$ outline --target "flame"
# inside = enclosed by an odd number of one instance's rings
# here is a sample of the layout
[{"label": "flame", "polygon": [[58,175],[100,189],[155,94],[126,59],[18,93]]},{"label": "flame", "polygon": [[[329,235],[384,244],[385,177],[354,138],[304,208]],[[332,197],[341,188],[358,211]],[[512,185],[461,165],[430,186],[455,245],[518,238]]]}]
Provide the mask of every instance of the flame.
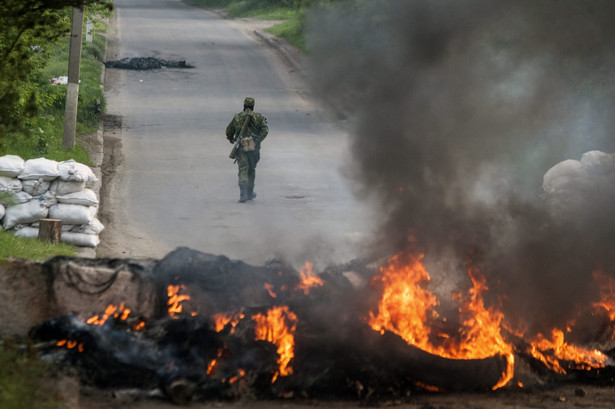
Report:
[{"label": "flame", "polygon": [[218,332],[222,331],[226,326],[230,324],[231,326],[230,334],[233,334],[236,327],[240,320],[246,316],[242,313],[236,313],[236,312],[229,315],[222,313],[218,313],[213,315],[214,325],[215,331]]},{"label": "flame", "polygon": [[185,285],[181,284],[179,285],[168,285],[167,289],[168,301],[167,303],[168,307],[169,316],[172,318],[179,318],[179,314],[181,314],[183,309],[182,302],[185,301],[190,300],[190,296],[185,294],[181,295],[179,294],[180,290],[184,290],[186,289]]},{"label": "flame", "polygon": [[[597,281],[600,287],[600,301],[593,304],[595,308],[603,308],[608,314],[611,321],[615,321],[615,279],[609,276],[598,270],[593,271],[594,280]],[[613,337],[615,339],[615,332]]]},{"label": "flame", "polygon": [[496,355],[506,356],[507,367],[502,376],[493,389],[497,389],[507,384],[514,376],[514,357],[512,345],[505,341],[501,333],[502,313],[495,309],[485,307],[482,294],[488,289],[485,278],[469,266],[468,275],[473,285],[466,300],[462,300],[461,292],[453,297],[462,303],[458,311],[465,317],[456,336],[439,336],[437,345],[432,342],[431,329],[428,322],[430,318],[439,318],[435,309],[439,304],[436,296],[421,286],[430,281],[430,276],[422,262],[423,255],[409,257],[394,256],[387,265],[381,268],[379,275],[374,278],[373,284],[382,283],[383,293],[379,303],[378,316],[370,312],[369,323],[371,328],[382,333],[387,330],[399,335],[408,343],[430,353],[451,359],[482,359]]},{"label": "flame", "polygon": [[277,295],[276,294],[273,290],[274,286],[272,285],[274,284],[266,283],[265,282],[264,287],[268,292],[271,298],[276,298]]},{"label": "flame", "polygon": [[68,349],[72,349],[76,347],[79,352],[83,352],[84,351],[84,347],[83,343],[79,343],[77,342],[78,341],[62,339],[64,340],[59,340],[56,344],[56,346],[60,347],[64,346]]},{"label": "flame", "polygon": [[302,290],[306,296],[308,294],[310,289],[317,286],[323,286],[323,282],[321,278],[316,275],[313,275],[312,271],[313,265],[312,263],[306,261],[305,265],[301,269],[299,273],[300,275],[300,282],[295,288],[295,290]]},{"label": "flame", "polygon": [[[571,366],[576,369],[580,369],[589,370],[604,367],[609,358],[606,355],[595,349],[588,349],[571,345],[565,342],[565,337],[564,332],[558,329],[553,329],[551,333],[551,340],[545,338],[542,334],[538,334],[530,343],[531,347],[527,350],[533,357],[539,360],[554,372],[562,374],[567,374],[566,370],[561,366],[560,361],[567,361],[572,363]],[[550,355],[544,355],[548,351]]]},{"label": "flame", "polygon": [[238,369],[238,374],[230,378],[229,378],[228,382],[231,384],[236,382],[240,379],[244,377],[246,372],[242,369]]},{"label": "flame", "polygon": [[126,308],[124,303],[121,303],[119,307],[113,304],[109,304],[106,308],[102,316],[98,315],[93,316],[86,320],[86,324],[101,326],[105,324],[107,320],[111,317],[122,320],[126,320],[128,317],[131,311],[130,309]]},{"label": "flame", "polygon": [[277,346],[277,352],[279,356],[277,361],[279,369],[272,379],[274,383],[278,376],[286,376],[293,373],[292,367],[288,366],[294,355],[294,334],[298,319],[295,313],[289,310],[288,306],[279,306],[269,309],[266,315],[262,314],[256,314],[251,319],[256,323],[255,328],[256,340],[264,340],[272,343]]},{"label": "flame", "polygon": [[218,348],[217,355],[208,365],[208,367],[206,371],[207,375],[210,376],[213,374],[216,364],[217,363],[219,358],[222,357],[223,353],[224,353],[224,349],[220,348]]}]

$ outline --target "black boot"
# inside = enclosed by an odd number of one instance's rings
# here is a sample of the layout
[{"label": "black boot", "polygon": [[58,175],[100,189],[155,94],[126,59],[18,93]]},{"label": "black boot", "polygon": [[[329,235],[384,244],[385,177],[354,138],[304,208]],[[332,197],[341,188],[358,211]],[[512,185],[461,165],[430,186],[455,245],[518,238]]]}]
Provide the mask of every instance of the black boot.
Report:
[{"label": "black boot", "polygon": [[248,186],[247,188],[247,192],[248,200],[252,200],[256,198],[257,195],[256,194],[253,189],[254,189],[254,186]]},{"label": "black boot", "polygon": [[242,203],[243,203],[250,199],[249,198],[247,188],[245,185],[240,185],[240,197],[239,202]]}]

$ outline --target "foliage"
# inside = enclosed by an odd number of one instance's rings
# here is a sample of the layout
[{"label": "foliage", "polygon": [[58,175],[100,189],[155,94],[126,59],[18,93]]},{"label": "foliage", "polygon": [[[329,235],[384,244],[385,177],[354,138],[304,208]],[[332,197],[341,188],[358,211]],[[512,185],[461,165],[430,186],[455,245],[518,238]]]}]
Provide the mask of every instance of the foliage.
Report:
[{"label": "foliage", "polygon": [[46,409],[61,408],[60,403],[49,386],[42,385],[41,380],[45,378],[49,379],[49,371],[46,365],[36,357],[35,351],[31,349],[25,352],[18,351],[12,342],[5,341],[0,347],[0,409]]},{"label": "foliage", "polygon": [[[34,80],[38,70],[43,66],[52,53],[55,44],[70,32],[71,8],[80,4],[80,0],[1,0],[0,5],[0,144],[4,144],[7,140],[17,140],[23,134],[27,134],[28,121],[37,116],[38,110],[37,85]],[[106,8],[104,4],[98,3],[87,6],[97,13],[104,13]],[[84,3],[92,3],[93,0],[88,0]]]}]

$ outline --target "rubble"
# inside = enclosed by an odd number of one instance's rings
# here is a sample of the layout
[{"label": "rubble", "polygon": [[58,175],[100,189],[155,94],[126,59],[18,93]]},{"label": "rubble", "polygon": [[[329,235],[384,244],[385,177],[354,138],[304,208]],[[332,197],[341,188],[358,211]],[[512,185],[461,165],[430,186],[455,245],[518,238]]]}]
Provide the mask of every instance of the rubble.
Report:
[{"label": "rubble", "polygon": [[164,68],[194,68],[187,64],[185,60],[168,60],[151,57],[134,57],[132,58],[125,58],[113,61],[107,61],[104,63],[106,68],[137,70],[148,70]]}]

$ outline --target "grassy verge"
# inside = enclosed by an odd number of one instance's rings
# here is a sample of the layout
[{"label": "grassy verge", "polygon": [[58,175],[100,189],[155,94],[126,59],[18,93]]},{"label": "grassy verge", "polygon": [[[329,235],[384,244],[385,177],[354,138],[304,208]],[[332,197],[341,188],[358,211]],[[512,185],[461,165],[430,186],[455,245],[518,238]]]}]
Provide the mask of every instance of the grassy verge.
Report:
[{"label": "grassy verge", "polygon": [[207,8],[224,8],[229,18],[233,18],[248,17],[265,20],[282,20],[281,22],[265,30],[270,33],[279,37],[286,39],[290,44],[304,52],[307,52],[305,44],[304,33],[305,9],[301,7],[284,6],[283,2],[276,3],[245,0],[186,0],[190,3],[197,6]]},{"label": "grassy verge", "polygon": [[[74,149],[70,151],[64,150],[62,146],[66,92],[66,86],[52,84],[50,79],[67,75],[70,36],[66,37],[53,47],[52,56],[45,66],[36,73],[35,80],[39,110],[38,115],[28,122],[28,132],[6,144],[0,152],[0,156],[6,154],[17,155],[25,159],[43,157],[58,161],[72,159],[91,166],[89,154],[79,141],[82,136],[98,132],[100,114],[95,107],[100,102],[99,110],[104,113],[105,105],[101,83],[102,63],[106,45],[105,37],[101,33],[106,32],[106,25],[101,21],[95,21],[93,39],[91,43],[84,41],[82,51],[77,122],[77,139]],[[0,230],[0,258],[15,257],[42,260],[58,255],[74,256],[76,251],[74,246],[63,243],[57,245],[47,244],[31,239],[16,238],[10,233]]]},{"label": "grassy verge", "polygon": [[75,248],[71,245],[66,243],[52,244],[33,239],[15,237],[12,233],[5,231],[0,231],[0,258],[7,258],[11,257],[31,259],[41,261],[57,255],[71,256],[75,256]]},{"label": "grassy verge", "polygon": [[10,341],[5,341],[0,347],[0,409],[59,409],[63,407],[54,390],[43,382],[44,379],[50,379],[50,369],[36,357],[35,351],[25,352],[17,351]]}]

